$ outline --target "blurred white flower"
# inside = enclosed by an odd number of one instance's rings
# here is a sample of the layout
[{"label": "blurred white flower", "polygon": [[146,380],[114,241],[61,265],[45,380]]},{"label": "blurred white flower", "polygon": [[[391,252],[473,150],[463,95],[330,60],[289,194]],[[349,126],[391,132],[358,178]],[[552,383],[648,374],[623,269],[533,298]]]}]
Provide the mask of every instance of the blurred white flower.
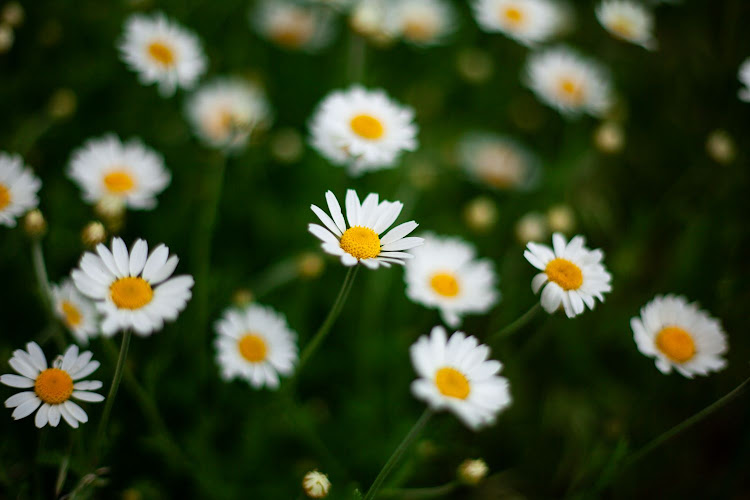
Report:
[{"label": "blurred white flower", "polygon": [[333,92],[320,103],[315,111],[310,124],[312,146],[331,162],[337,165],[347,166],[348,172],[353,176],[369,171],[393,167],[403,151],[414,151],[417,147],[417,127],[413,122],[414,114],[412,109],[400,105],[391,100],[382,90],[367,90],[357,85],[347,90]]},{"label": "blurred white flower", "polygon": [[437,326],[432,329],[430,336],[421,336],[410,348],[411,361],[419,378],[412,383],[411,388],[415,397],[426,402],[430,407],[436,410],[447,409],[454,413],[465,425],[474,430],[494,423],[498,413],[511,404],[508,380],[497,375],[503,366],[499,361],[487,359],[490,352],[489,347],[479,343],[475,337],[466,335],[462,332],[455,332],[448,340],[445,328]]},{"label": "blurred white flower", "polygon": [[443,42],[448,35],[456,29],[456,15],[452,4],[445,0],[401,0],[388,9],[385,18],[385,29],[391,36],[403,38],[407,42],[420,46],[426,46],[435,45]]},{"label": "blurred white flower", "polygon": [[30,168],[26,167],[20,155],[13,155],[0,151],[0,225],[11,227],[16,227],[16,219],[23,215],[28,211],[37,207],[39,202],[37,194],[42,184],[39,178],[35,176]]},{"label": "blurred white flower", "polygon": [[361,204],[355,191],[350,189],[346,196],[346,215],[349,227],[347,228],[341,208],[334,194],[329,190],[326,195],[330,216],[314,204],[310,207],[325,227],[315,224],[309,224],[308,228],[310,232],[322,241],[322,247],[325,252],[338,257],[345,266],[353,266],[360,263],[371,269],[376,269],[380,266],[388,267],[392,264],[404,264],[405,259],[412,259],[413,255],[405,251],[423,244],[424,239],[417,237],[406,237],[419,225],[413,221],[400,224],[381,237],[384,232],[395,222],[403,207],[403,203],[386,201],[379,202],[379,195],[371,192]]},{"label": "blurred white flower", "polygon": [[199,38],[193,33],[160,13],[151,15],[133,14],[126,20],[123,36],[118,45],[123,61],[134,71],[138,73],[141,83],[145,85],[157,84],[161,95],[167,97],[173,95],[177,88],[191,89],[206,69],[207,63]]},{"label": "blurred white flower", "polygon": [[304,477],[302,483],[305,494],[310,498],[319,499],[327,497],[331,487],[330,481],[326,475],[316,470],[308,472]]},{"label": "blurred white flower", "polygon": [[655,358],[656,367],[664,374],[670,373],[673,368],[685,377],[691,378],[695,375],[706,375],[710,372],[722,370],[726,365],[726,360],[721,356],[728,351],[726,335],[719,321],[713,318],[694,303],[688,303],[686,297],[668,295],[656,297],[641,309],[640,317],[631,318],[631,326],[638,349],[644,355]]},{"label": "blurred white flower", "polygon": [[470,177],[476,181],[496,189],[525,189],[532,186],[539,176],[539,164],[537,158],[529,151],[512,139],[491,133],[483,132],[471,132],[464,135],[458,145],[458,159],[461,165]]},{"label": "blurred white flower", "polygon": [[312,4],[304,4],[298,1],[290,0],[262,0],[251,12],[250,20],[255,29],[261,36],[286,49],[313,51],[319,50],[330,44],[333,38],[334,30],[332,13],[326,9]]},{"label": "blurred white flower", "polygon": [[653,30],[654,20],[652,12],[642,4],[628,0],[604,0],[596,7],[596,17],[604,28],[615,37],[641,46],[650,50],[655,50],[657,46],[656,41],[653,36]]},{"label": "blurred white flower", "polygon": [[484,30],[490,32],[499,32],[525,45],[529,46],[546,41],[560,32],[566,20],[566,14],[557,1],[553,0],[474,0],[472,4],[474,15],[479,26]]},{"label": "blurred white flower", "polygon": [[750,58],[747,58],[741,65],[739,69],[738,76],[740,83],[744,86],[738,92],[739,99],[745,102],[750,102]]},{"label": "blurred white flower", "polygon": [[86,345],[89,339],[98,333],[98,319],[95,307],[90,300],[83,296],[76,288],[70,279],[64,279],[60,285],[52,285],[53,306],[57,315],[63,323],[80,344]]}]

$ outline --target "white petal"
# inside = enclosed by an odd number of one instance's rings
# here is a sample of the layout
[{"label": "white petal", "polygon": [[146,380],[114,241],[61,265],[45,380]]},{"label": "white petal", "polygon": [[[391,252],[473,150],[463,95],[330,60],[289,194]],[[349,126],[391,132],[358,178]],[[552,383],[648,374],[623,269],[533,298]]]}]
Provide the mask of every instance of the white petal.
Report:
[{"label": "white petal", "polygon": [[311,208],[316,215],[329,231],[330,231],[335,235],[339,237],[344,233],[340,230],[337,226],[328,214],[327,214],[321,209],[315,205],[311,205]]},{"label": "white petal", "polygon": [[35,417],[35,424],[37,428],[41,428],[45,426],[48,422],[48,415],[50,407],[49,405],[45,403],[39,409]]},{"label": "white petal", "polygon": [[112,251],[116,266],[122,277],[123,276],[127,276],[129,272],[129,260],[127,248],[123,240],[119,237],[115,237],[112,242]]},{"label": "white petal", "polygon": [[20,388],[28,388],[33,387],[35,382],[27,377],[23,377],[18,375],[10,374],[5,374],[0,377],[0,383],[4,384],[11,387]]},{"label": "white petal", "polygon": [[49,409],[48,416],[48,421],[51,427],[56,427],[58,426],[61,416],[57,405],[51,405]]},{"label": "white petal", "polygon": [[346,231],[346,226],[344,218],[338,201],[334,194],[330,191],[326,191],[326,198],[328,205],[329,211],[336,225],[342,234]]},{"label": "white petal", "polygon": [[357,195],[355,191],[350,188],[347,192],[345,201],[347,214],[346,214],[348,222],[350,227],[356,226],[360,224],[360,210],[361,206]]},{"label": "white petal", "polygon": [[381,245],[385,246],[396,241],[401,239],[416,229],[419,225],[414,221],[410,221],[399,225],[394,228],[381,238]]},{"label": "white petal", "polygon": [[100,394],[92,392],[84,391],[73,391],[72,397],[83,401],[92,402],[100,402],[104,400],[104,396]]},{"label": "white petal", "polygon": [[42,403],[40,399],[36,397],[31,399],[20,405],[13,410],[12,417],[16,420],[18,420],[26,417],[35,411]]},{"label": "white petal", "polygon": [[144,268],[148,254],[148,248],[147,244],[144,240],[140,239],[135,242],[130,254],[129,271],[131,276],[138,276]]}]

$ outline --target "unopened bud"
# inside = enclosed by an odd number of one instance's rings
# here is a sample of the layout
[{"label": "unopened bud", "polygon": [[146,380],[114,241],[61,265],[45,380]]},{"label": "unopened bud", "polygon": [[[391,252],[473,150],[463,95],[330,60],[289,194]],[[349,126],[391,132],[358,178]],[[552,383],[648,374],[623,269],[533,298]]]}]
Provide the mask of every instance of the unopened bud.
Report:
[{"label": "unopened bud", "polygon": [[731,136],[724,130],[715,130],[707,137],[706,148],[707,152],[712,159],[721,164],[730,164],[734,159],[736,154],[736,150],[734,142]]},{"label": "unopened bud", "polygon": [[0,17],[4,23],[12,27],[18,27],[23,23],[25,16],[24,10],[19,2],[14,1],[6,4],[2,10]]},{"label": "unopened bud", "polygon": [[529,242],[540,241],[545,239],[548,233],[547,220],[542,214],[536,212],[532,212],[525,215],[516,223],[515,230],[517,239],[520,243],[525,244]]},{"label": "unopened bud", "polygon": [[327,497],[331,486],[330,482],[326,475],[316,470],[314,470],[307,473],[304,477],[302,483],[303,489],[306,495],[310,498],[319,499]]},{"label": "unopened bud", "polygon": [[460,465],[457,472],[458,479],[463,483],[472,486],[478,485],[486,476],[489,471],[489,469],[485,461],[481,459],[468,459],[463,462]]},{"label": "unopened bud", "polygon": [[614,122],[603,122],[596,130],[594,134],[594,140],[597,148],[604,153],[613,154],[621,151],[625,142],[625,135],[621,126]]},{"label": "unopened bud", "polygon": [[496,223],[498,218],[498,211],[495,203],[491,198],[484,196],[476,198],[468,203],[464,210],[464,216],[467,224],[476,232],[485,232],[492,228]]},{"label": "unopened bud", "polygon": [[575,215],[572,209],[566,205],[557,205],[550,208],[547,213],[547,220],[550,231],[554,232],[569,233],[575,228]]},{"label": "unopened bud", "polygon": [[13,45],[15,36],[13,30],[10,26],[6,25],[0,25],[0,53],[4,53],[9,51]]},{"label": "unopened bud", "polygon": [[235,305],[239,307],[243,307],[249,304],[254,301],[254,294],[249,289],[242,288],[235,290],[232,296],[232,301]]},{"label": "unopened bud", "polygon": [[56,119],[62,119],[70,116],[75,112],[77,105],[77,98],[75,93],[70,89],[66,88],[62,88],[55,91],[50,98],[48,105],[48,112],[50,116]]},{"label": "unopened bud", "polygon": [[92,221],[84,227],[81,233],[81,239],[84,245],[92,248],[106,240],[107,236],[106,230],[103,224],[97,221]]},{"label": "unopened bud", "polygon": [[300,276],[304,278],[311,279],[318,277],[323,271],[325,263],[323,258],[319,254],[311,252],[305,252],[298,257],[297,264]]},{"label": "unopened bud", "polygon": [[28,235],[34,238],[39,238],[45,234],[47,227],[46,221],[42,213],[38,208],[27,213],[24,219],[24,229]]}]

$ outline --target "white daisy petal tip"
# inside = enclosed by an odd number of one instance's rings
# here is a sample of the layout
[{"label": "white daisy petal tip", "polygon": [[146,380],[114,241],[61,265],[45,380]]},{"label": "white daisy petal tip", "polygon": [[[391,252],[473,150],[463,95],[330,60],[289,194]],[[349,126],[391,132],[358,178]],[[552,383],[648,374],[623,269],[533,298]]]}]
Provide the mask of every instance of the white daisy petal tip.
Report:
[{"label": "white daisy petal tip", "polygon": [[31,169],[25,165],[21,156],[0,151],[0,226],[15,227],[17,219],[37,207],[39,202],[37,194],[41,187],[41,182]]},{"label": "white daisy petal tip", "polygon": [[629,0],[603,0],[597,7],[595,13],[600,24],[614,37],[643,47],[649,50],[656,50],[657,43],[653,35],[654,25],[654,17],[652,12],[643,4]]}]

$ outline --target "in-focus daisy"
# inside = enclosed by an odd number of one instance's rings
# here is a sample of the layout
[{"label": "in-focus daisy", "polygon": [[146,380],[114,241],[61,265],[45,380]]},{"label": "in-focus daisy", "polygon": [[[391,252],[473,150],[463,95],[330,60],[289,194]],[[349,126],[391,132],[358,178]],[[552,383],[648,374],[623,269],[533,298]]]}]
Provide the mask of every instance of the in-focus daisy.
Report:
[{"label": "in-focus daisy", "polygon": [[483,30],[490,32],[499,32],[525,45],[531,45],[545,41],[556,35],[561,30],[566,17],[565,13],[556,1],[552,0],[474,0],[472,5],[476,21]]},{"label": "in-focus daisy", "polygon": [[177,88],[192,88],[206,69],[207,63],[200,41],[195,34],[160,13],[151,15],[133,14],[126,20],[123,36],[119,43],[122,60],[134,71],[138,73],[141,83],[145,85],[156,83],[162,96],[172,96]]},{"label": "in-focus daisy", "polygon": [[266,386],[271,389],[279,388],[280,376],[288,376],[292,374],[298,355],[296,342],[297,334],[289,328],[284,316],[271,308],[256,304],[251,304],[242,309],[229,308],[215,326],[218,335],[215,342],[217,357],[223,379],[244,378],[255,388]]},{"label": "in-focus daisy", "polygon": [[538,243],[528,242],[524,256],[531,264],[542,272],[536,275],[532,281],[532,291],[537,294],[542,288],[541,305],[550,314],[555,313],[562,306],[567,316],[571,318],[584,312],[586,306],[593,310],[596,298],[603,302],[603,293],[611,291],[611,276],[602,264],[603,252],[599,249],[592,250],[586,247],[584,236],[577,235],[567,243],[565,237],[558,232],[552,235],[553,248]]},{"label": "in-focus daisy", "polygon": [[157,204],[156,196],[168,186],[171,180],[171,173],[165,168],[163,157],[136,139],[132,139],[124,143],[114,134],[109,134],[101,138],[91,139],[73,153],[67,171],[68,176],[83,190],[83,198],[86,202],[95,204],[100,202],[140,210],[153,209]]},{"label": "in-focus daisy", "polygon": [[512,139],[486,132],[467,133],[461,140],[458,146],[458,158],[461,165],[471,178],[496,189],[526,189],[532,186],[539,176],[539,163],[535,156],[529,151]]},{"label": "in-focus daisy", "polygon": [[391,36],[396,37],[400,36],[406,41],[419,46],[427,46],[441,43],[455,28],[455,14],[452,4],[445,0],[401,0],[388,9],[385,19],[385,28]]},{"label": "in-focus daisy", "polygon": [[41,182],[24,163],[20,155],[12,155],[5,152],[0,152],[0,225],[15,227],[17,218],[23,215],[28,211],[37,207],[39,202],[37,193],[41,187]]},{"label": "in-focus daisy", "polygon": [[747,58],[742,64],[739,69],[738,76],[740,83],[744,86],[739,90],[738,95],[739,99],[745,102],[750,102],[750,58]]},{"label": "in-focus daisy", "polygon": [[596,9],[596,17],[604,28],[615,37],[641,46],[653,51],[657,45],[653,35],[654,18],[652,12],[642,4],[628,0],[603,0]]},{"label": "in-focus daisy", "polygon": [[86,412],[70,398],[88,402],[100,402],[104,400],[103,396],[92,391],[103,387],[100,381],[82,381],[100,366],[99,361],[91,361],[92,354],[89,350],[81,353],[76,345],[72,345],[48,367],[47,360],[39,345],[34,342],[28,342],[26,351],[19,349],[15,350],[8,364],[20,375],[8,374],[0,376],[0,382],[8,386],[29,390],[15,394],[5,401],[6,408],[15,408],[11,416],[18,421],[36,411],[35,422],[36,427],[41,428],[48,424],[55,427],[59,424],[61,417],[73,428],[77,428],[80,424],[89,421]]},{"label": "in-focus daisy", "polygon": [[563,47],[557,47],[543,50],[531,55],[525,70],[525,82],[536,94],[540,100],[564,114],[571,115],[586,113],[599,117],[608,110],[613,100],[609,74],[598,63],[583,57],[573,50]]},{"label": "in-focus daisy", "polygon": [[719,321],[700,309],[696,303],[688,303],[685,297],[668,295],[656,297],[641,309],[640,317],[631,318],[631,325],[635,341],[640,352],[647,356],[655,358],[656,367],[664,374],[670,373],[673,368],[685,377],[691,378],[695,375],[706,375],[710,372],[722,370],[726,365],[726,360],[721,357],[728,349],[726,335]]},{"label": "in-focus daisy", "polygon": [[336,197],[330,190],[326,194],[326,199],[331,216],[315,205],[310,206],[325,227],[315,224],[309,224],[308,230],[322,241],[322,247],[325,252],[339,257],[345,266],[353,266],[360,263],[371,269],[376,269],[380,266],[388,267],[392,264],[404,264],[405,259],[411,259],[413,255],[404,251],[423,244],[423,237],[407,237],[418,225],[415,221],[411,221],[400,224],[381,237],[384,232],[395,222],[403,207],[403,203],[386,201],[379,202],[379,195],[371,192],[361,205],[357,194],[354,190],[348,189],[346,197],[346,217],[348,228]]},{"label": "in-focus daisy", "polygon": [[98,332],[98,320],[96,310],[93,304],[77,290],[71,280],[66,279],[59,285],[52,285],[52,293],[55,311],[57,315],[70,332],[71,332],[78,342],[85,345],[90,337],[95,336]]},{"label": "in-focus daisy", "polygon": [[162,243],[148,255],[148,246],[144,240],[137,240],[129,253],[122,239],[114,237],[111,250],[101,243],[96,248],[97,255],[87,251],[81,258],[78,269],[73,270],[71,274],[77,288],[85,295],[93,299],[97,308],[104,315],[101,327],[103,335],[110,336],[121,330],[132,329],[136,334],[145,335],[161,330],[165,321],[173,321],[184,308],[191,297],[191,291],[194,281],[190,275],[171,277],[179,260],[175,255],[169,256],[169,249]]},{"label": "in-focus daisy", "polygon": [[412,383],[412,393],[435,410],[449,409],[472,430],[494,423],[497,414],[511,403],[508,380],[498,375],[503,365],[499,361],[487,359],[490,352],[489,347],[479,343],[475,337],[466,335],[462,332],[455,332],[448,340],[445,328],[437,326],[432,329],[430,336],[422,336],[410,348],[411,361],[419,378]]},{"label": "in-focus daisy", "polygon": [[425,245],[411,250],[415,258],[406,262],[405,270],[406,294],[413,301],[428,307],[438,308],[447,326],[456,327],[460,324],[462,315],[468,313],[482,313],[487,311],[499,300],[499,294],[496,289],[496,278],[493,263],[485,259],[477,259],[474,247],[459,238],[437,236],[429,233],[424,235]]},{"label": "in-focus daisy", "polygon": [[261,36],[286,49],[294,50],[317,51],[328,45],[333,40],[334,30],[332,12],[319,6],[307,4],[292,0],[262,0],[251,13],[250,20],[255,29]]},{"label": "in-focus daisy", "polygon": [[189,119],[197,136],[211,147],[236,149],[244,146],[253,130],[266,127],[270,120],[270,109],[263,91],[253,83],[237,78],[218,78],[198,89],[189,99],[186,108]]},{"label": "in-focus daisy", "polygon": [[394,102],[381,90],[367,90],[357,85],[347,90],[333,92],[321,102],[314,113],[310,126],[312,145],[325,157],[334,164],[347,166],[350,175],[358,175],[368,171],[393,167],[403,151],[414,151],[417,147],[417,127],[413,122],[414,115],[413,111]]}]

